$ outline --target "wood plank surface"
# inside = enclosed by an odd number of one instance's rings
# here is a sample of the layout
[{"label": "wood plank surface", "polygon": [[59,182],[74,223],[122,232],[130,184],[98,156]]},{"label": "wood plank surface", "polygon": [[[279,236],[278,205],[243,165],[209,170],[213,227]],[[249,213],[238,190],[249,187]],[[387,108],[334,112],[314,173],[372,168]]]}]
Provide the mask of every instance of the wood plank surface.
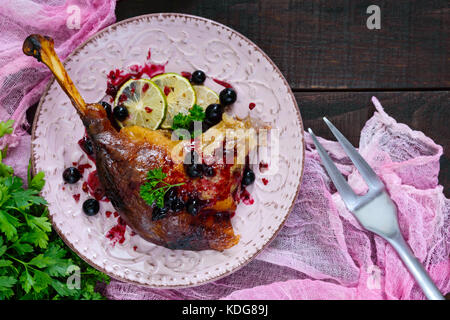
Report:
[{"label": "wood plank surface", "polygon": [[118,20],[147,13],[170,12],[178,12],[198,15],[215,20],[232,28],[246,36],[257,44],[273,59],[285,76],[293,89],[304,88],[314,89],[321,88],[331,89],[354,88],[360,89],[407,88],[439,88],[450,87],[450,75],[448,54],[450,39],[449,35],[450,11],[447,0],[415,0],[375,1],[381,7],[381,30],[369,30],[366,26],[366,21],[369,16],[366,12],[368,6],[376,3],[371,0],[350,1],[346,0],[321,1],[315,0],[298,1],[290,0],[176,0],[168,1],[122,0],[117,3],[116,15]]}]

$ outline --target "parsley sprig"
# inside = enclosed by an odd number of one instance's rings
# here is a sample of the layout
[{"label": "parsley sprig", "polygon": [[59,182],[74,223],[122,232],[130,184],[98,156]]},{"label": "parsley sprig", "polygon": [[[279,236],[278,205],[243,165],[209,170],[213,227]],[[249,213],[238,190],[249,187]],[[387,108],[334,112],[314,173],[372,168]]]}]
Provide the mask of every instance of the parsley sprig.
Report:
[{"label": "parsley sprig", "polygon": [[[45,184],[44,173],[41,172],[32,177],[29,169],[28,176],[28,188],[24,189],[22,179],[14,175],[14,169],[1,162],[6,155],[6,149],[1,151],[0,165],[0,300],[9,299],[102,299],[102,295],[94,290],[98,281],[109,282],[109,277],[89,266],[67,247],[52,229],[49,219],[45,200],[39,194]],[[78,267],[80,275],[80,288],[69,288],[67,281],[69,277],[74,274],[69,271],[71,266]],[[0,122],[0,137],[12,133],[13,120],[5,122]]]},{"label": "parsley sprig", "polygon": [[151,205],[155,204],[162,209],[164,206],[164,197],[167,192],[170,188],[183,185],[185,183],[171,184],[163,181],[167,176],[162,170],[162,168],[157,168],[148,171],[147,176],[147,182],[140,187],[140,195],[144,200],[147,204]]},{"label": "parsley sprig", "polygon": [[[196,121],[201,122],[205,119],[205,113],[202,107],[198,105],[195,104],[190,110],[189,108],[189,114],[178,113],[173,119],[172,130],[183,129],[187,130],[191,129],[191,126],[192,122]],[[192,132],[191,137],[195,138],[199,133],[197,132]],[[184,137],[180,137],[184,140],[186,138]]]}]

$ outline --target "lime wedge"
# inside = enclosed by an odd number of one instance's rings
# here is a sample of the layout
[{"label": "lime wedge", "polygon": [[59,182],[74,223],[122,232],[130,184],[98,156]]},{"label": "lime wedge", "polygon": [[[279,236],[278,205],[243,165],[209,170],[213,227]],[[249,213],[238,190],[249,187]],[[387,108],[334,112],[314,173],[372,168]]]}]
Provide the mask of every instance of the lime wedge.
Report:
[{"label": "lime wedge", "polygon": [[124,83],[117,94],[114,102],[114,106],[121,104],[127,108],[130,116],[122,122],[118,121],[121,126],[130,126],[134,125],[143,127],[154,130],[158,129],[161,124],[164,120],[167,108],[167,104],[165,95],[155,83],[148,79],[143,79],[135,80],[131,79]]},{"label": "lime wedge", "polygon": [[220,102],[219,97],[216,92],[209,88],[203,85],[194,85],[193,87],[195,91],[197,99],[197,100],[196,104],[200,106],[205,110],[211,104],[219,104]]},{"label": "lime wedge", "polygon": [[188,114],[188,110],[194,106],[196,102],[196,94],[194,89],[188,80],[180,75],[175,73],[164,73],[156,76],[151,79],[162,91],[166,97],[167,103],[167,110],[165,119],[161,126],[163,128],[168,129],[172,127],[173,117],[179,113]]}]

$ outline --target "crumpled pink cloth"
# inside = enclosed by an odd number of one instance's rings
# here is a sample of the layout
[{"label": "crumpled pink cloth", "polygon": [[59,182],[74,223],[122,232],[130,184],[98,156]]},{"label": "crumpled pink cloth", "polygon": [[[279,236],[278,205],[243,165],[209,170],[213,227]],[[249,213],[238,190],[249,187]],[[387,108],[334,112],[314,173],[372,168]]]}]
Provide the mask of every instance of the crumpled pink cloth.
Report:
[{"label": "crumpled pink cloth", "polygon": [[[264,250],[249,264],[231,275],[212,283],[196,287],[177,290],[157,290],[133,285],[113,280],[103,291],[109,299],[425,299],[423,294],[394,251],[383,239],[363,229],[346,208],[325,171],[309,135],[306,138],[307,147],[303,180],[299,195],[292,212],[281,231],[269,246]],[[388,191],[398,208],[398,218],[402,233],[418,259],[422,262],[443,294],[450,292],[450,218],[450,201],[443,195],[443,187],[438,184],[439,159],[444,150],[421,132],[411,130],[408,126],[398,123],[386,114],[376,98],[372,98],[377,111],[362,130],[359,151],[386,184]],[[357,170],[337,143],[320,139],[340,170],[348,179],[349,183],[357,193],[364,193],[367,188]]]},{"label": "crumpled pink cloth", "polygon": [[53,38],[55,43],[55,49],[60,58],[64,59],[79,45],[86,39],[101,29],[115,22],[115,0],[2,0],[0,4],[0,121],[15,119],[14,132],[0,140],[0,148],[9,144],[9,152],[5,163],[15,166],[16,174],[25,178],[30,154],[30,137],[26,131],[29,125],[26,120],[25,113],[28,108],[39,100],[51,76],[48,68],[31,57],[25,56],[22,52],[22,43],[28,35],[35,33],[47,35]]}]

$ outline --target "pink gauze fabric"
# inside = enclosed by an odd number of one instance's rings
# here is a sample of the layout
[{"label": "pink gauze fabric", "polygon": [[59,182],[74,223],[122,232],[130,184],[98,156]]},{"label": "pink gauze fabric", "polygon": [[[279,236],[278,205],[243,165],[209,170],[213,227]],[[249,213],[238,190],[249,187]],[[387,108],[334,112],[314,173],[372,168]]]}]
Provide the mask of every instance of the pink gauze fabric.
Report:
[{"label": "pink gauze fabric", "polygon": [[17,175],[25,178],[30,154],[30,137],[26,131],[29,125],[26,120],[26,110],[39,100],[51,76],[48,68],[31,57],[25,56],[22,52],[22,43],[29,34],[37,33],[53,37],[55,44],[55,49],[60,58],[64,59],[79,45],[86,39],[101,29],[115,22],[115,0],[2,0],[0,4],[0,121],[15,119],[14,134],[5,136],[0,142],[1,149],[8,143],[9,147],[8,157],[3,162],[14,166]]},{"label": "pink gauze fabric", "polygon": [[[363,229],[346,208],[325,171],[309,135],[306,139],[307,148],[302,186],[294,207],[284,226],[273,242],[250,263],[231,275],[212,283],[190,288],[175,290],[159,290],[132,285],[114,280],[102,290],[110,299],[425,299],[423,294],[394,251],[384,240]],[[386,114],[377,99],[372,98],[377,111],[362,130],[359,151],[386,184],[388,191],[398,208],[398,218],[402,233],[418,259],[422,262],[443,294],[450,292],[450,218],[450,201],[443,196],[443,187],[438,184],[439,159],[444,150],[421,132],[414,131],[404,124],[400,124]],[[367,187],[347,156],[336,142],[319,139],[331,156],[354,190],[360,194],[365,192]]]}]

